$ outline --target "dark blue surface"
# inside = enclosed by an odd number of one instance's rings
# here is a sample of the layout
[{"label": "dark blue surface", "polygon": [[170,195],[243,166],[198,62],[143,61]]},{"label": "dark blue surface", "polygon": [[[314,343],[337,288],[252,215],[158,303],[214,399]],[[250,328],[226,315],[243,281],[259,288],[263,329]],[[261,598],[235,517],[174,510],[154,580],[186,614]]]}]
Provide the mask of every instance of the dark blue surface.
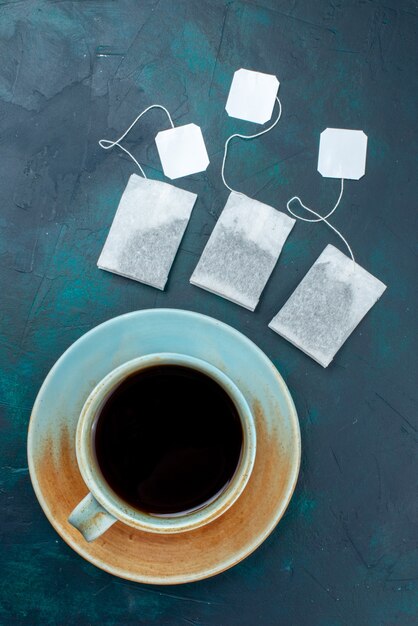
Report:
[{"label": "dark blue surface", "polygon": [[[1,513],[2,572],[0,624],[99,625],[289,626],[408,626],[417,623],[418,580],[416,447],[417,441],[415,316],[417,158],[418,2],[262,0],[258,5],[238,2],[169,0],[71,1],[18,0],[0,3],[0,175],[2,200],[0,256],[1,300]],[[52,364],[73,341],[95,325],[120,313],[150,307],[178,307],[207,313],[243,331],[271,357],[290,387],[299,413],[303,440],[303,463],[298,487],[285,518],[261,548],[243,563],[214,579],[178,587],[149,587],[116,579],[82,560],[53,531],[35,499],[28,476],[25,446],[28,420],[36,393]],[[187,284],[228,194],[219,177],[223,144],[230,132],[255,132],[254,125],[228,118],[224,106],[233,72],[241,66],[278,75],[284,117],[274,131],[257,141],[233,144],[228,167],[230,184],[281,210],[294,193],[324,213],[337,198],[339,182],[321,177],[316,171],[319,134],[326,127],[362,128],[370,138],[365,178],[347,182],[344,199],[332,221],[350,241],[359,263],[389,287],[326,371],[266,327],[328,242],[340,246],[327,226],[296,224],[255,314]],[[155,101],[169,107],[176,124],[195,122],[202,127],[211,161],[208,172],[178,181],[178,185],[199,194],[196,207],[164,293],[96,269],[96,263],[119,199],[134,166],[125,156],[100,150],[97,139],[118,135],[144,107]],[[167,122],[157,110],[142,120],[127,142],[150,176],[162,179],[153,137]]]}]

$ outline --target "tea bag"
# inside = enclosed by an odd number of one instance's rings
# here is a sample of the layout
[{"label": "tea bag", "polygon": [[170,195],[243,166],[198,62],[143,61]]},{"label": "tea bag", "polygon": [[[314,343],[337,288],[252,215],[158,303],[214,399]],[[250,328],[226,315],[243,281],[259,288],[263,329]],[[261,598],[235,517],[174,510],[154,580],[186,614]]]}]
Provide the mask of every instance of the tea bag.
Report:
[{"label": "tea bag", "polygon": [[191,283],[230,300],[252,311],[256,308],[262,292],[278,259],[284,243],[293,227],[295,220],[267,205],[236,192],[231,192],[224,208],[190,280]]},{"label": "tea bag", "polygon": [[[347,248],[351,259],[331,245],[328,245],[286,303],[268,326],[314,359],[324,367],[328,366],[339,349],[357,325],[386,289],[385,285],[356,263],[353,252],[347,240],[328,220],[340,204],[343,195],[345,179],[358,180],[365,174],[367,143],[367,137],[363,131],[356,130],[328,128],[321,132],[318,159],[318,170],[322,176],[341,179],[340,193],[334,207],[324,216],[305,205],[297,195],[287,201],[287,209],[291,215],[304,222],[323,222],[340,238]],[[305,218],[292,211],[290,204],[297,200],[299,205],[315,218]]]},{"label": "tea bag", "polygon": [[386,289],[384,284],[332,245],[328,245],[282,308],[270,323],[269,327],[315,360],[324,367],[328,366],[339,349],[369,310],[377,301]]},{"label": "tea bag", "polygon": [[190,280],[191,283],[225,298],[252,311],[256,308],[263,290],[278,259],[284,243],[293,227],[295,220],[269,206],[251,198],[235,190],[226,183],[225,170],[229,143],[235,138],[250,140],[265,134],[275,127],[281,117],[282,107],[277,94],[279,82],[275,76],[239,69],[234,75],[229,94],[226,109],[229,115],[250,121],[263,122],[270,120],[275,102],[279,103],[279,111],[275,121],[268,127],[253,135],[233,134],[225,142],[221,173],[222,180],[231,193]]},{"label": "tea bag", "polygon": [[148,179],[132,174],[122,196],[108,236],[98,261],[99,268],[127,277],[163,290],[171,267],[191,214],[197,195],[164,182]]},{"label": "tea bag", "polygon": [[137,166],[143,178],[133,174],[130,178],[121,199],[107,239],[98,261],[99,268],[133,279],[163,290],[197,197],[196,194],[183,190],[163,182],[148,179],[141,165],[131,153],[120,143],[143,115],[152,109],[160,109],[167,115],[171,128],[158,134],[156,138],[157,146],[166,176],[174,178],[206,169],[209,162],[200,128],[193,123],[176,128],[168,110],[163,105],[153,104],[140,113],[119,138],[115,140],[101,139],[98,144],[106,151],[116,146],[130,157]]}]

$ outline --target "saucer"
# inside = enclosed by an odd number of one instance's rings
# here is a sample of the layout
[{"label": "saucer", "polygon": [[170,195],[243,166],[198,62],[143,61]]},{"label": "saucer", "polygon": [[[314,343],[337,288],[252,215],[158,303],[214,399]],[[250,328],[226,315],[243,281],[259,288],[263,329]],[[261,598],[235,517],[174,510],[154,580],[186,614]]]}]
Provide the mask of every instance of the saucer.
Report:
[{"label": "saucer", "polygon": [[[299,423],[291,396],[281,376],[266,355],[252,342],[238,331],[221,322],[200,314],[174,309],[155,309],[133,312],[110,320],[93,329],[80,338],[62,355],[47,376],[38,394],[31,417],[28,436],[28,457],[31,480],[41,506],[55,530],[74,550],[88,561],[111,574],[137,582],[155,584],[179,584],[207,578],[228,569],[252,553],[274,529],[288,505],[297,481],[301,453]],[[242,391],[254,414],[257,433],[257,448],[255,465],[246,489],[232,507],[220,517],[207,525],[192,531],[167,535],[139,531],[117,521],[103,536],[88,544],[78,531],[67,522],[68,515],[88,491],[79,472],[75,450],[75,435],[78,418],[84,403],[90,392],[103,377],[119,365],[134,358],[157,352],[170,352],[186,354],[205,360],[226,373]]]}]

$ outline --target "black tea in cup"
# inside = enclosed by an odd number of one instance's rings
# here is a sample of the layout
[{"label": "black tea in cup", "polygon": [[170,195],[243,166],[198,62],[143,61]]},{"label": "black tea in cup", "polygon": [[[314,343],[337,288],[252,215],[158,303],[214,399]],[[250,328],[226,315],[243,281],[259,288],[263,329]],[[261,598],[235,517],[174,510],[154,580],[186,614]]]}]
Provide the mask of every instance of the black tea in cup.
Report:
[{"label": "black tea in cup", "polygon": [[98,465],[104,478],[116,495],[138,510],[155,515],[177,515],[199,509],[225,490],[234,474],[240,459],[243,437],[241,422],[237,409],[226,391],[213,379],[198,370],[178,365],[158,365],[146,368],[130,375],[109,395],[98,414],[93,427],[93,442]]}]

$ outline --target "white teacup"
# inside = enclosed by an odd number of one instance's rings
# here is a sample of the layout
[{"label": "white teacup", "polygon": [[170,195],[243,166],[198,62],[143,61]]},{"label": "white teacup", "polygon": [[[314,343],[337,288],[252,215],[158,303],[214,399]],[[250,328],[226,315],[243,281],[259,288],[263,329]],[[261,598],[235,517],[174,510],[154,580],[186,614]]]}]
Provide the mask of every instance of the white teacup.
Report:
[{"label": "white teacup", "polygon": [[[256,450],[256,431],[252,413],[243,395],[236,385],[222,371],[205,361],[189,356],[172,353],[157,353],[132,360],[111,371],[93,390],[85,402],[79,418],[76,435],[76,450],[78,463],[81,474],[89,490],[88,494],[75,508],[67,520],[79,530],[88,542],[97,539],[118,520],[136,529],[157,533],[179,533],[197,528],[210,522],[218,517],[231,507],[243,491],[248,481],[254,465]],[[134,508],[116,494],[106,481],[98,465],[94,449],[93,430],[96,418],[107,399],[118,386],[130,375],[143,369],[159,365],[176,365],[191,368],[203,373],[214,380],[225,390],[236,407],[242,426],[243,438],[241,452],[237,467],[230,481],[219,494],[196,510],[171,516],[154,515]]]}]

